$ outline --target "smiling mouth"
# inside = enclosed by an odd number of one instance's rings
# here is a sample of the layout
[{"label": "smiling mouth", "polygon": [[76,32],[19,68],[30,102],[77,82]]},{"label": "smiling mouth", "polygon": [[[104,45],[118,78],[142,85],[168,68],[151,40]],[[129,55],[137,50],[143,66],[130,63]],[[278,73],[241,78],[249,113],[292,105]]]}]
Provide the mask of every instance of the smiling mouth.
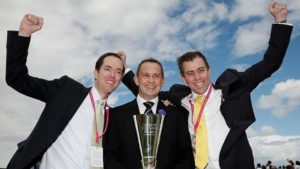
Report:
[{"label": "smiling mouth", "polygon": [[105,82],[111,85],[115,84],[114,83],[114,81],[108,80]]},{"label": "smiling mouth", "polygon": [[203,87],[205,83],[203,81],[195,83],[196,86],[199,87]]},{"label": "smiling mouth", "polygon": [[152,90],[156,88],[155,86],[151,85],[146,85],[145,87],[148,89]]}]

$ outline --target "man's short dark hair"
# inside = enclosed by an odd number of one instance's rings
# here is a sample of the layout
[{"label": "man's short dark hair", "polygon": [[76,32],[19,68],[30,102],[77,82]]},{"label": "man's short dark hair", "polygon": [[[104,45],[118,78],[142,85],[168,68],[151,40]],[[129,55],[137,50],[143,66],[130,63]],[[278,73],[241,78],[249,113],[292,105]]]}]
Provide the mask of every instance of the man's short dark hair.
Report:
[{"label": "man's short dark hair", "polygon": [[[95,65],[95,69],[98,70],[99,70],[102,65],[103,65],[104,61],[105,58],[109,56],[115,57],[119,59],[123,62],[121,58],[117,53],[109,52],[107,53],[106,53],[100,56]],[[123,64],[123,67],[122,74],[124,74],[125,69]]]},{"label": "man's short dark hair", "polygon": [[192,61],[196,58],[198,57],[203,59],[201,60],[203,60],[206,67],[208,69],[210,68],[206,58],[200,51],[189,51],[191,52],[187,52],[181,56],[177,58],[177,62],[180,72],[180,73],[183,77],[184,73],[183,66],[183,63],[188,61]]},{"label": "man's short dark hair", "polygon": [[143,60],[139,63],[136,74],[138,75],[140,71],[141,66],[145,63],[151,62],[149,63],[155,63],[159,65],[161,69],[162,76],[164,79],[164,73],[162,64],[157,60],[153,58],[148,58]]}]

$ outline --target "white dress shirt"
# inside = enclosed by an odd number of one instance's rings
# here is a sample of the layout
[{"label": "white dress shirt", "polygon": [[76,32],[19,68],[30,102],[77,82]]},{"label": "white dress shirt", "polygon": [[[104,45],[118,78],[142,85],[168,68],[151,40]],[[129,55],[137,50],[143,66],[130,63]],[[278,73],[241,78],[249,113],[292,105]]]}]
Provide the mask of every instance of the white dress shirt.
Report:
[{"label": "white dress shirt", "polygon": [[[226,137],[229,132],[229,128],[226,123],[220,111],[221,100],[222,98],[222,94],[221,90],[215,90],[213,87],[212,90],[203,112],[205,116],[207,130],[208,148],[208,153],[209,157],[208,160],[208,165],[205,169],[220,169],[219,162],[219,156],[221,149]],[[193,93],[189,95],[182,100],[182,106],[186,108],[189,112],[188,122],[189,130],[192,142],[192,146],[194,147],[195,145],[195,141],[194,124],[192,118],[192,113],[191,106],[189,102],[190,99],[194,104],[194,99],[196,98],[197,94],[193,92]],[[203,95],[207,95],[208,91],[207,92]]]},{"label": "white dress shirt", "polygon": [[[44,154],[41,161],[40,169],[86,169],[90,168],[91,160],[91,153],[90,149],[91,145],[91,140],[93,128],[92,128],[94,116],[94,112],[90,97],[88,94],[66,127],[61,134],[57,139],[49,148]],[[95,101],[101,98],[98,92],[94,86],[91,90]],[[104,111],[101,112],[104,113]],[[48,129],[51,130],[51,128]]]}]

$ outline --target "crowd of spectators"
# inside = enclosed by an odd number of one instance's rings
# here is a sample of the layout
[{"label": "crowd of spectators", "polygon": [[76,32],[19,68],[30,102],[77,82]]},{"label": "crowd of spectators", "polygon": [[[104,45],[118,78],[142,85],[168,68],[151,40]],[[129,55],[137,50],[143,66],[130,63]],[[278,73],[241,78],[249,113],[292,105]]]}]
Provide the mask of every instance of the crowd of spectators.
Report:
[{"label": "crowd of spectators", "polygon": [[282,165],[277,166],[272,164],[272,161],[269,160],[265,165],[260,163],[257,163],[256,169],[300,169],[300,161],[296,161],[294,162],[293,160],[287,159],[287,163]]}]

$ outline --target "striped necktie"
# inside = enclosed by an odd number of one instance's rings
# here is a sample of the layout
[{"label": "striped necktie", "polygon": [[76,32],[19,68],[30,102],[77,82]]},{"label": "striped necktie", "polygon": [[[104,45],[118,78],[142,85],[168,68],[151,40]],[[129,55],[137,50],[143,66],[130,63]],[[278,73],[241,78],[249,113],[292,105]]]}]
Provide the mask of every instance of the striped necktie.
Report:
[{"label": "striped necktie", "polygon": [[154,104],[153,102],[149,101],[143,103],[146,108],[144,114],[148,115],[153,114],[153,113],[152,109],[151,109]]}]

